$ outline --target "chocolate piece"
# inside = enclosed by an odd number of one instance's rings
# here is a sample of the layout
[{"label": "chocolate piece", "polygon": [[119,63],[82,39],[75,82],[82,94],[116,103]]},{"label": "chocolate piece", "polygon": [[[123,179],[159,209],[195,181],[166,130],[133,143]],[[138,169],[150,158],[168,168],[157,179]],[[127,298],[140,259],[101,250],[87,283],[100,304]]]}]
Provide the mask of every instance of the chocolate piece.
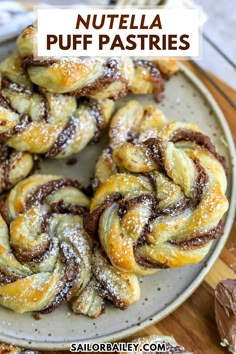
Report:
[{"label": "chocolate piece", "polygon": [[78,161],[77,158],[70,158],[66,163],[66,165],[71,166],[75,166],[73,165],[77,164]]},{"label": "chocolate piece", "polygon": [[215,290],[215,313],[216,321],[221,340],[223,346],[227,346],[229,351],[236,354],[236,279],[226,279],[220,282],[219,282]]}]

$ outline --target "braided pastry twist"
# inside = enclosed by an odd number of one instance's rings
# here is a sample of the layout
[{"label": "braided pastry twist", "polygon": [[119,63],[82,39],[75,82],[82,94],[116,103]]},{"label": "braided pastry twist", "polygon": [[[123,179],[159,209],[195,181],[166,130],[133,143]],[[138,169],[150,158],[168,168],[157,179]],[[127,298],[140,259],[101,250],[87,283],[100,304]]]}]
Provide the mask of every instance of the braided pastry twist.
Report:
[{"label": "braided pastry twist", "polygon": [[42,58],[37,58],[35,50],[37,46],[37,29],[32,26],[28,26],[17,39],[17,48],[27,68],[28,73],[32,82],[54,93],[70,93],[74,95],[90,97],[98,99],[110,98],[117,99],[125,95],[130,91],[136,94],[153,94],[158,100],[164,88],[164,81],[159,71],[160,69],[167,78],[173,75],[178,69],[176,61],[170,59],[162,60],[154,59],[153,61],[147,60],[134,60],[128,57],[124,59],[118,58],[99,58],[83,57],[59,59],[50,57]]},{"label": "braided pastry twist", "polygon": [[111,116],[114,104],[111,100],[90,100],[86,99],[76,100],[76,98],[65,95],[53,94],[43,91],[33,85],[24,69],[21,59],[18,54],[14,54],[0,64],[0,72],[2,76],[0,80],[1,89],[0,94],[0,142],[19,151],[27,151],[33,153],[41,154],[51,158],[64,158],[81,150],[92,140],[97,141],[101,132],[105,127]]},{"label": "braided pastry twist", "polygon": [[[108,177],[117,172],[121,172],[125,170],[114,160],[113,152],[118,151],[122,152],[122,145],[127,142],[135,140],[138,142],[150,138],[156,138],[160,130],[166,121],[164,114],[154,106],[145,106],[145,107],[135,100],[131,100],[117,111],[117,112],[113,117],[110,124],[109,135],[109,146],[102,153],[97,162],[95,172],[95,178],[93,182],[94,190],[102,182],[106,181]],[[135,165],[138,168],[136,159]]]},{"label": "braided pastry twist", "polygon": [[[89,312],[84,310],[90,306],[91,299],[81,298],[82,294],[90,283],[94,272],[94,258],[99,258],[93,251],[92,241],[83,228],[83,216],[88,212],[90,201],[80,190],[78,182],[56,176],[38,175],[33,175],[15,186],[11,191],[7,199],[4,212],[0,218],[0,304],[20,313],[31,311],[39,311],[43,313],[48,313],[52,311],[65,301],[70,301],[74,312],[87,314],[91,316],[98,316],[101,312],[101,308]],[[134,275],[124,276],[112,268],[100,252],[100,277],[97,281],[98,286],[103,288],[104,293],[100,294],[94,288],[94,296],[101,299],[100,303],[103,304],[103,298],[110,294],[109,287],[114,287],[117,291],[114,298],[109,297],[118,307],[123,308],[138,300],[139,294],[139,285],[137,279]],[[107,268],[111,268],[111,272],[117,273],[117,278],[107,277]],[[124,299],[122,303],[115,303],[118,298]]]},{"label": "braided pastry twist", "polygon": [[[173,122],[156,129],[148,129],[135,136],[129,141],[120,135],[115,142],[111,158],[112,163],[120,173],[106,167],[110,177],[98,187],[91,204],[90,213],[85,222],[86,230],[91,234],[98,232],[101,244],[112,264],[119,269],[138,274],[147,274],[157,269],[183,266],[190,263],[199,263],[207,253],[213,240],[221,235],[223,228],[222,217],[228,208],[228,203],[225,193],[227,184],[224,158],[218,154],[210,139],[194,124],[177,122]],[[131,106],[139,107],[138,103],[129,103],[117,113],[115,121],[117,126],[112,122],[113,131],[120,132],[120,127],[129,125],[130,120],[135,121]],[[161,117],[159,127],[164,123]],[[128,111],[124,116],[125,107]],[[118,124],[124,119],[123,125]]]},{"label": "braided pastry twist", "polygon": [[26,152],[18,152],[0,143],[0,193],[4,192],[11,188],[21,180],[28,176],[33,169],[34,163],[32,155]]},{"label": "braided pastry twist", "polygon": [[92,263],[92,270],[93,276],[90,282],[86,287],[81,294],[73,304],[72,308],[75,313],[81,313],[90,317],[96,318],[104,311],[105,307],[104,298],[110,300],[118,309],[124,310],[131,305],[139,300],[140,296],[140,289],[137,277],[131,274],[117,270],[116,268],[112,266],[99,245],[96,245],[93,252]]}]

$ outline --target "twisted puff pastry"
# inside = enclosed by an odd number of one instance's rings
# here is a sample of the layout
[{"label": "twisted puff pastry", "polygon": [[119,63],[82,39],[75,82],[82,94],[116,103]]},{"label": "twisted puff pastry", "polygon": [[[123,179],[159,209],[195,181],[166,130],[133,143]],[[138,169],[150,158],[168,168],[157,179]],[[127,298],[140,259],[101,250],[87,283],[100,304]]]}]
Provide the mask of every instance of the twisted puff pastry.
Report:
[{"label": "twisted puff pastry", "polygon": [[90,97],[98,99],[110,98],[117,99],[127,94],[128,90],[136,94],[153,94],[158,99],[164,88],[164,82],[159,70],[161,70],[166,77],[173,75],[178,69],[176,61],[170,59],[162,60],[154,59],[153,61],[147,60],[134,60],[130,58],[121,59],[119,58],[83,58],[83,57],[60,59],[54,58],[37,58],[35,50],[37,43],[37,29],[32,26],[28,26],[21,34],[17,40],[17,44],[18,50],[27,68],[28,73],[32,82],[54,93],[70,93],[74,95]]},{"label": "twisted puff pastry", "polygon": [[[147,274],[161,268],[177,267],[192,263],[199,263],[207,253],[213,240],[221,235],[223,227],[222,217],[228,208],[228,203],[225,193],[227,184],[224,158],[217,153],[211,141],[196,125],[178,122],[172,122],[163,126],[160,130],[148,129],[129,141],[120,145],[120,141],[125,139],[122,133],[115,142],[112,157],[113,163],[125,173],[115,173],[99,186],[91,203],[90,213],[85,222],[86,230],[91,234],[98,232],[102,246],[113,265],[119,269],[138,274]],[[123,127],[129,125],[130,120],[135,122],[133,111],[130,107],[134,105],[138,108],[138,103],[129,103],[126,107],[127,111],[125,116],[123,107],[116,115],[116,128],[112,122],[113,131],[120,132],[120,121],[124,119]]]},{"label": "twisted puff pastry", "polygon": [[157,137],[160,129],[166,121],[164,114],[154,106],[145,106],[145,107],[135,100],[131,100],[121,108],[117,112],[113,117],[110,124],[109,135],[109,146],[102,153],[97,162],[95,172],[95,177],[93,184],[94,190],[102,182],[106,181],[108,177],[117,172],[121,172],[125,170],[114,160],[113,152],[121,149],[124,143],[135,140],[140,141],[153,137]]},{"label": "twisted puff pastry", "polygon": [[0,64],[0,81],[1,85],[0,96],[0,142],[19,151],[27,151],[33,153],[42,154],[47,157],[54,158],[63,158],[81,150],[92,140],[97,141],[101,131],[105,127],[111,116],[114,104],[112,100],[101,100],[97,101],[88,99],[78,100],[74,97],[70,97],[65,95],[53,94],[40,90],[33,85],[24,69],[21,59],[18,54],[14,54]]},{"label": "twisted puff pastry", "polygon": [[[113,298],[109,297],[118,307],[123,308],[138,300],[139,294],[139,285],[137,279],[134,275],[127,276],[112,269],[100,251],[99,257],[100,267],[100,278],[96,277],[97,288],[94,288],[94,298],[100,299],[100,304],[89,311],[84,310],[91,306],[90,299],[80,297],[89,284],[94,273],[94,258],[98,258],[97,254],[93,253],[92,241],[83,228],[83,216],[88,212],[90,200],[80,191],[78,182],[56,176],[34,175],[21,182],[12,189],[8,197],[5,209],[0,220],[0,304],[20,313],[31,311],[39,311],[43,313],[48,313],[52,311],[65,301],[70,301],[74,312],[87,314],[91,316],[97,316],[102,312],[103,298],[108,295],[114,294]],[[117,275],[112,278],[107,276],[107,268],[111,268],[111,272]],[[104,293],[98,293],[99,286],[103,289]],[[112,294],[111,290],[115,290]]]},{"label": "twisted puff pastry", "polygon": [[4,192],[11,188],[21,180],[28,176],[31,171],[34,165],[34,163],[32,155],[26,152],[18,152],[0,143],[0,193]]}]

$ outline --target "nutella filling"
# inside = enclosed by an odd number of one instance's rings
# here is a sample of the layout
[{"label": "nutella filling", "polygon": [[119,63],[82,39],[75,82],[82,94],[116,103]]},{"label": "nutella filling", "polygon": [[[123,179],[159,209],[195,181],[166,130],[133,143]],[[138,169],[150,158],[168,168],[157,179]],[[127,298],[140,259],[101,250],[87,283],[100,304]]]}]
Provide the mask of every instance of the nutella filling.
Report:
[{"label": "nutella filling", "polygon": [[72,116],[69,120],[62,132],[59,135],[53,145],[50,149],[45,155],[46,158],[53,158],[55,157],[63,151],[70,143],[72,138],[76,131],[77,124],[76,123],[76,118],[75,118]]},{"label": "nutella filling", "polygon": [[59,202],[51,204],[50,206],[51,210],[51,213],[70,214],[75,215],[79,215],[83,216],[87,215],[89,211],[87,207],[76,204],[73,205],[71,204],[66,203],[62,200],[59,201]]},{"label": "nutella filling", "polygon": [[9,100],[1,94],[1,90],[0,92],[0,106],[6,109],[8,109],[12,111],[14,111],[14,110]]},{"label": "nutella filling", "polygon": [[226,162],[225,157],[217,153],[216,149],[210,138],[204,134],[200,132],[188,129],[179,129],[175,131],[170,140],[171,142],[176,143],[180,141],[189,141],[195,143],[200,146],[207,149],[210,153],[212,153],[215,157],[222,165],[227,174],[228,170]]},{"label": "nutella filling", "polygon": [[103,212],[115,202],[117,202],[121,199],[121,195],[119,193],[115,193],[106,198],[100,206],[93,211],[87,216],[85,217],[84,222],[84,227],[88,234],[92,236],[96,236],[98,231],[98,227],[99,219]]},{"label": "nutella filling", "polygon": [[87,108],[91,116],[92,116],[96,123],[96,127],[97,127],[92,140],[95,144],[96,143],[99,141],[101,134],[102,130],[104,130],[106,124],[105,123],[102,111],[101,110],[97,101],[90,99],[91,100],[85,99],[81,99],[82,104]]},{"label": "nutella filling", "polygon": [[20,277],[14,274],[7,269],[6,268],[4,269],[1,265],[0,268],[0,284],[5,284],[13,282],[19,279]]},{"label": "nutella filling", "polygon": [[80,189],[80,184],[76,181],[69,179],[58,179],[47,182],[42,185],[41,185],[33,192],[27,197],[26,204],[26,209],[28,209],[34,205],[36,203],[43,203],[43,202],[49,195],[54,193],[58,191],[60,189],[66,187],[73,187],[77,189]]},{"label": "nutella filling", "polygon": [[34,260],[35,259],[42,257],[42,256],[48,249],[50,245],[50,241],[51,240],[47,239],[45,241],[36,247],[34,248],[29,248],[25,247],[22,245],[16,245],[13,243],[11,243],[11,246],[13,250],[14,255],[19,262],[30,262]]},{"label": "nutella filling", "polygon": [[169,268],[167,265],[154,260],[145,258],[139,254],[139,246],[135,246],[134,249],[134,253],[135,259],[138,264],[146,269],[165,269]]},{"label": "nutella filling", "polygon": [[222,234],[224,225],[222,219],[217,225],[217,226],[209,230],[204,231],[200,231],[192,235],[188,236],[183,240],[182,241],[170,240],[168,242],[182,249],[186,250],[193,249],[205,246],[207,243],[215,239],[219,238]]},{"label": "nutella filling", "polygon": [[36,58],[32,55],[31,55],[23,58],[23,62],[24,66],[41,66],[45,67],[50,66],[56,63],[57,61],[57,60],[47,57],[49,58],[41,58],[43,59]]},{"label": "nutella filling", "polygon": [[158,164],[163,171],[165,171],[164,162],[164,148],[161,139],[157,138],[150,138],[148,139],[142,143],[147,149],[147,152],[150,157],[151,158]]},{"label": "nutella filling", "polygon": [[193,161],[195,165],[197,176],[196,180],[195,178],[195,183],[193,189],[193,196],[191,199],[191,207],[193,208],[197,206],[200,202],[205,189],[209,180],[209,177],[205,170],[200,163],[199,159],[195,158],[194,157]]},{"label": "nutella filling", "polygon": [[160,102],[161,100],[161,96],[159,95],[163,92],[164,88],[164,81],[160,72],[153,62],[146,60],[133,60],[134,66],[135,68],[142,67],[148,70],[150,74],[152,79],[153,89],[154,92],[152,93],[154,94],[157,101]]},{"label": "nutella filling", "polygon": [[152,208],[155,208],[159,201],[152,195],[150,194],[142,194],[142,195],[132,198],[128,200],[121,199],[119,202],[118,216],[121,217],[122,217],[132,208],[138,205],[139,204],[151,205]]},{"label": "nutella filling", "polygon": [[6,205],[4,198],[1,197],[0,200],[0,213],[2,217],[8,226],[10,223],[10,218],[7,206]]},{"label": "nutella filling", "polygon": [[72,253],[70,250],[70,245],[64,244],[60,246],[61,257],[61,261],[64,265],[65,269],[64,273],[60,280],[58,284],[58,291],[56,295],[53,300],[49,303],[47,307],[41,311],[38,312],[46,314],[53,312],[57,308],[65,301],[69,301],[72,297],[76,279],[79,273],[79,265],[76,260],[76,254],[72,255]]},{"label": "nutella filling", "polygon": [[24,94],[29,95],[31,96],[33,92],[32,91],[28,89],[24,86],[11,80],[7,78],[2,78],[2,83],[1,81],[2,87],[2,88],[6,88],[12,90],[10,91],[16,92],[20,94]]},{"label": "nutella filling", "polygon": [[10,171],[10,161],[12,150],[12,149],[2,144],[0,144],[0,167],[2,171],[1,188],[1,190],[5,190],[8,186],[9,175]]},{"label": "nutella filling", "polygon": [[22,114],[19,119],[19,123],[13,128],[7,132],[0,134],[0,143],[6,143],[8,139],[20,133],[23,133],[28,127],[31,121],[32,121],[30,116],[27,114]]},{"label": "nutella filling", "polygon": [[126,95],[127,93],[127,83],[125,79],[121,78],[120,71],[119,63],[116,59],[112,58],[110,58],[104,63],[103,67],[104,67],[102,76],[97,79],[87,86],[77,90],[71,93],[71,94],[79,96],[84,96],[91,97],[104,90],[117,80],[126,83],[125,88],[120,92],[115,94],[111,92],[111,94],[110,98],[112,98],[116,100]]}]

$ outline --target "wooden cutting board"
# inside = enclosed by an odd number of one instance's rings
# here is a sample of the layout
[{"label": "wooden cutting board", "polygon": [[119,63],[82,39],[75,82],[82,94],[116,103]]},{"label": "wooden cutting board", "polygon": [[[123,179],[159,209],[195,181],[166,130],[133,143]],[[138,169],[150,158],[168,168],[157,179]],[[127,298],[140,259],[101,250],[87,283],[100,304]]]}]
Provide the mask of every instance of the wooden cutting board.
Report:
[{"label": "wooden cutting board", "polygon": [[[235,272],[236,270],[236,221],[235,221],[229,238],[220,256],[200,286],[189,299],[170,315],[158,323],[136,333],[133,337],[154,334],[170,335],[174,336],[178,343],[182,345],[187,349],[197,354],[223,354],[229,352],[220,346],[220,339],[217,330],[214,313],[214,289],[216,285],[221,279],[230,278],[236,278]],[[188,63],[188,65],[196,75],[201,79],[211,92],[220,106],[228,122],[235,141],[236,139],[236,123],[235,110],[218,92],[207,80],[202,74]],[[217,83],[232,100],[236,101],[236,92],[221,81],[212,76]],[[66,353],[70,352],[58,352],[43,352],[43,354],[49,353],[53,354]]]}]

